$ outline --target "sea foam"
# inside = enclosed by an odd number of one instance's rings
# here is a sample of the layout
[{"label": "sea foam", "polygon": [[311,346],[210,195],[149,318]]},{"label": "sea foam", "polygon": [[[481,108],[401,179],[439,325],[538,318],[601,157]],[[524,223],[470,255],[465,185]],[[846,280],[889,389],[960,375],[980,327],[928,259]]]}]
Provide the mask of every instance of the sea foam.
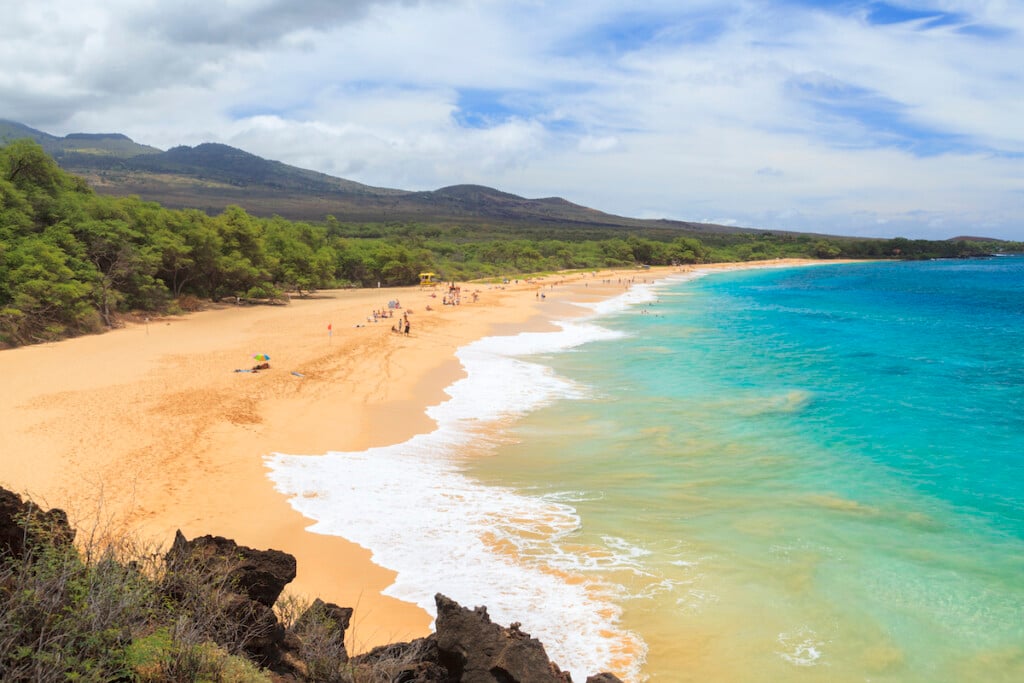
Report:
[{"label": "sea foam", "polygon": [[[446,389],[449,400],[426,409],[438,428],[399,444],[356,452],[332,452],[319,456],[272,455],[265,460],[272,480],[297,511],[317,522],[308,529],[317,533],[341,536],[371,550],[374,562],[398,573],[386,594],[416,604],[434,614],[433,595],[439,591],[468,606],[486,604],[495,623],[522,622],[523,629],[542,640],[552,659],[579,680],[599,671],[613,669],[630,680],[637,680],[647,647],[638,636],[616,625],[622,612],[615,602],[625,589],[600,577],[608,568],[633,570],[636,550],[608,547],[584,553],[568,539],[581,525],[570,496],[536,496],[499,486],[485,485],[463,474],[460,464],[467,457],[489,454],[502,438],[494,426],[555,401],[584,396],[587,389],[555,375],[549,368],[521,359],[527,355],[560,352],[592,341],[613,339],[623,336],[584,319],[558,323],[559,331],[484,338],[459,349],[457,355],[467,375]],[[653,300],[652,288],[638,285],[624,295],[592,307],[598,314]]]}]

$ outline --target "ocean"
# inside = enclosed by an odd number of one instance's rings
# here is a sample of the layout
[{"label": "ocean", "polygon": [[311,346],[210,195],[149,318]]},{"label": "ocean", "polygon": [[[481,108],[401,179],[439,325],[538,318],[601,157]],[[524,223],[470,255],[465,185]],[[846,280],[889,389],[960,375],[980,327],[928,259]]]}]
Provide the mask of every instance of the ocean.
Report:
[{"label": "ocean", "polygon": [[684,274],[631,289],[620,297],[585,307],[583,316],[559,323],[559,331],[482,339],[458,351],[468,376],[447,389],[451,399],[428,410],[439,429],[401,444],[362,452],[268,457],[273,482],[321,533],[341,535],[372,550],[375,561],[399,574],[387,593],[433,611],[433,595],[439,591],[468,606],[486,604],[496,623],[520,622],[578,682],[603,669],[632,681],[1021,681],[1024,672],[1024,257],[985,260],[861,263]]}]

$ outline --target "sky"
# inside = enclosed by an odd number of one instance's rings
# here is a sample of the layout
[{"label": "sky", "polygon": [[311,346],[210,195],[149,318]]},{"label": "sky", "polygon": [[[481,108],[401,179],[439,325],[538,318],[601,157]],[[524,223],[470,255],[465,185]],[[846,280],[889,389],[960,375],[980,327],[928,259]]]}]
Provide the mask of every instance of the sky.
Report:
[{"label": "sky", "polygon": [[556,196],[606,212],[638,218],[664,218],[845,235],[943,239],[963,234],[1024,240],[1024,0],[651,0],[110,0],[0,0],[0,116],[53,134],[118,132],[159,149],[219,141],[267,158],[376,186],[422,191],[470,182],[533,198]]}]

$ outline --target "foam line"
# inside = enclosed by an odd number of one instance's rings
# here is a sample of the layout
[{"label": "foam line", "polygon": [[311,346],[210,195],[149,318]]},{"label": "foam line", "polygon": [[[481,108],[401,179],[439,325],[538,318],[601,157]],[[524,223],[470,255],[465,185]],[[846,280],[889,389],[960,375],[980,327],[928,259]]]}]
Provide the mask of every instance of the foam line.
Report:
[{"label": "foam line", "polygon": [[[635,549],[601,548],[602,561],[563,549],[563,542],[581,523],[570,501],[524,494],[505,487],[484,485],[462,473],[460,464],[466,456],[490,452],[497,444],[487,433],[488,425],[535,410],[556,400],[583,396],[586,389],[556,375],[550,368],[522,359],[526,355],[563,351],[592,341],[613,339],[623,336],[587,320],[558,322],[559,331],[483,338],[457,351],[467,376],[446,389],[449,399],[426,410],[437,423],[436,430],[395,445],[358,452],[332,452],[318,456],[271,455],[266,460],[275,488],[289,497],[292,507],[315,522],[311,532],[342,536],[371,550],[374,562],[398,573],[386,594],[417,604],[433,614],[433,595],[439,591],[468,606],[486,604],[496,623],[522,622],[524,629],[543,641],[551,657],[579,680],[627,661],[627,677],[637,679],[646,648],[639,637],[616,626],[621,611],[615,602],[625,589],[601,579],[601,573],[615,567],[633,568]],[[643,303],[648,288],[635,287],[620,304]]]}]

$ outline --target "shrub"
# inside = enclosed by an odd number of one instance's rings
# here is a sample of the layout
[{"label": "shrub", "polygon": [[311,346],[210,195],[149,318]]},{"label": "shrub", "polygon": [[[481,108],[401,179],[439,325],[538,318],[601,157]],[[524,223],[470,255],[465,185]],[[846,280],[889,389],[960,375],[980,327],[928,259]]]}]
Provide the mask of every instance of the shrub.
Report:
[{"label": "shrub", "polygon": [[348,656],[344,642],[346,630],[351,611],[339,621],[338,609],[327,605],[320,600],[316,600],[304,610],[292,626],[291,631],[301,641],[300,658],[308,680],[326,683],[347,683],[352,680],[348,673]]},{"label": "shrub", "polygon": [[225,650],[211,643],[188,645],[176,640],[170,628],[162,627],[149,635],[135,640],[128,648],[128,661],[135,678],[142,683],[188,683],[206,680],[222,683],[269,683],[272,679],[251,662],[242,657],[231,655]]},{"label": "shrub", "polygon": [[49,540],[26,551],[21,558],[0,557],[0,679],[6,682],[25,681],[106,681],[121,678],[128,674],[126,651],[134,635],[151,620],[157,601],[152,585],[135,565],[120,563],[116,547],[93,553],[94,562],[85,563],[73,545]]}]

